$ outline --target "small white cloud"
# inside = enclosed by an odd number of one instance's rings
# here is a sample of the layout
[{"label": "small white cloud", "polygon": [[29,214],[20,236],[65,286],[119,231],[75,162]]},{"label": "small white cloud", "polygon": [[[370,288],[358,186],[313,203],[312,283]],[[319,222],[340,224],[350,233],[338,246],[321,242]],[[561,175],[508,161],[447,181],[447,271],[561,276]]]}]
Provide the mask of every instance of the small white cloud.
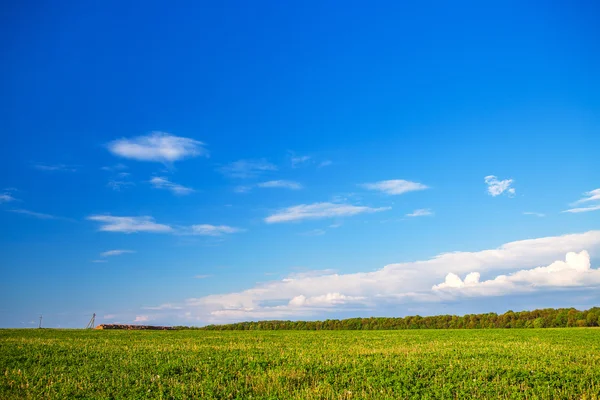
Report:
[{"label": "small white cloud", "polygon": [[134,322],[148,322],[150,319],[150,317],[146,315],[138,315],[137,317],[136,315]]},{"label": "small white cloud", "polygon": [[592,202],[597,201],[599,202],[598,204],[594,204],[586,207],[578,207],[562,211],[568,213],[580,213],[593,211],[600,210],[600,191],[600,187],[599,189],[595,189],[589,192],[584,193],[584,197],[581,199],[571,204],[573,206],[584,203]]},{"label": "small white cloud", "polygon": [[505,192],[511,197],[516,194],[516,190],[510,186],[514,183],[513,179],[498,180],[497,176],[491,175],[484,177],[485,182],[488,186],[488,193],[493,197],[499,196]]},{"label": "small white cloud", "polygon": [[193,139],[175,136],[164,132],[154,132],[145,136],[140,136],[128,139],[124,138],[110,142],[107,146],[109,151],[116,156],[142,161],[159,162],[168,164],[188,158],[198,156],[208,156],[208,151],[203,147],[204,143]]},{"label": "small white cloud", "polygon": [[371,213],[389,210],[390,207],[373,208],[364,206],[357,206],[346,204],[323,202],[324,203],[304,204],[285,208],[265,218],[266,223],[277,223],[304,220],[305,219],[316,219],[338,217],[351,216],[364,213]]},{"label": "small white cloud", "polygon": [[416,191],[424,190],[430,188],[423,184],[417,182],[413,182],[399,179],[397,180],[388,180],[371,183],[360,184],[360,186],[366,189],[370,190],[379,191],[391,195],[398,195],[409,192]]},{"label": "small white cloud", "polygon": [[101,170],[105,171],[114,172],[121,171],[128,168],[126,165],[119,163],[112,166],[107,166],[101,167]]},{"label": "small white cloud", "polygon": [[429,209],[418,209],[414,211],[411,213],[405,215],[408,217],[415,217],[428,216],[432,216],[435,214]]},{"label": "small white cloud", "polygon": [[100,231],[130,233],[145,232],[158,233],[166,233],[173,232],[173,228],[167,225],[155,223],[153,218],[149,216],[131,217],[122,217],[107,215],[93,215],[86,218],[89,220],[101,222]]},{"label": "small white cloud", "polygon": [[302,233],[303,236],[321,236],[325,234],[326,232],[325,230],[321,229],[315,229],[310,231]]},{"label": "small white cloud", "polygon": [[296,156],[292,155],[290,158],[292,168],[296,168],[306,163],[311,160],[311,157],[309,156]]},{"label": "small white cloud", "polygon": [[594,201],[600,201],[600,188],[584,193],[584,197],[581,199],[573,203],[573,205],[589,202]]},{"label": "small white cloud", "polygon": [[153,177],[150,182],[154,188],[158,189],[162,189],[169,190],[173,193],[177,195],[187,195],[194,192],[195,190],[191,188],[187,187],[171,182],[165,177]]},{"label": "small white cloud", "polygon": [[239,160],[231,163],[220,168],[219,171],[225,175],[234,178],[239,178],[243,179],[256,177],[267,171],[276,171],[277,167],[264,159],[257,160]]},{"label": "small white cloud", "polygon": [[600,203],[599,205],[595,205],[587,207],[584,207],[569,209],[562,212],[571,213],[580,213],[593,211],[600,210]]},{"label": "small white cloud", "polygon": [[195,235],[212,236],[220,236],[224,234],[230,234],[234,233],[243,232],[244,230],[242,229],[224,225],[219,225],[202,224],[198,225],[191,225],[191,234]]},{"label": "small white cloud", "polygon": [[97,260],[92,260],[93,263],[106,263],[107,261],[108,260],[100,259],[95,259]]},{"label": "small white cloud", "polygon": [[294,190],[298,190],[303,188],[303,187],[300,183],[292,181],[282,180],[272,180],[274,181],[270,181],[259,183],[257,185],[258,187],[263,188],[282,188]]},{"label": "small white cloud", "polygon": [[195,275],[194,278],[197,279],[206,279],[212,277],[212,275],[206,274],[202,275],[202,274],[200,275]]},{"label": "small white cloud", "polygon": [[121,191],[121,190],[130,186],[134,186],[134,183],[129,181],[115,180],[109,180],[107,184],[107,186],[115,191]]},{"label": "small white cloud", "polygon": [[59,219],[61,218],[53,215],[35,212],[29,210],[21,209],[14,209],[12,210],[7,210],[11,212],[29,216],[40,219]]},{"label": "small white cloud", "polygon": [[319,163],[318,167],[320,168],[329,166],[333,164],[333,162],[329,160],[326,160]]},{"label": "small white cloud", "polygon": [[115,250],[111,250],[103,252],[99,255],[102,257],[107,257],[116,256],[129,253],[135,253],[135,251],[131,250],[124,250],[119,249]]},{"label": "small white cloud", "polygon": [[14,201],[16,201],[16,200],[13,196],[8,193],[4,193],[0,194],[0,204],[2,203],[6,203]]},{"label": "small white cloud", "polygon": [[534,212],[523,212],[523,215],[528,215],[540,217],[545,217],[546,215],[542,213]]},{"label": "small white cloud", "polygon": [[232,190],[236,193],[247,193],[251,191],[252,190],[252,186],[242,185],[238,186],[237,186]]},{"label": "small white cloud", "polygon": [[34,168],[42,171],[55,172],[76,172],[77,168],[74,166],[67,165],[63,164],[50,164],[38,163],[34,163],[33,166]]}]

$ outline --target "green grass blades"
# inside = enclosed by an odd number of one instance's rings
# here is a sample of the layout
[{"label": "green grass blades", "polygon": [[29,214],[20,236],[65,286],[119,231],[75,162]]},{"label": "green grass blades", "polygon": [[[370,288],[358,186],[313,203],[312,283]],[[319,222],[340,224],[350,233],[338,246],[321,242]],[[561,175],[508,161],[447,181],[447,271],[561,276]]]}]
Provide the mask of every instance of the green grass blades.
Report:
[{"label": "green grass blades", "polygon": [[0,330],[0,399],[71,399],[75,398],[124,399],[436,399],[506,398],[525,399],[600,399],[600,328],[567,328],[561,329],[366,331],[117,331],[71,330]]}]

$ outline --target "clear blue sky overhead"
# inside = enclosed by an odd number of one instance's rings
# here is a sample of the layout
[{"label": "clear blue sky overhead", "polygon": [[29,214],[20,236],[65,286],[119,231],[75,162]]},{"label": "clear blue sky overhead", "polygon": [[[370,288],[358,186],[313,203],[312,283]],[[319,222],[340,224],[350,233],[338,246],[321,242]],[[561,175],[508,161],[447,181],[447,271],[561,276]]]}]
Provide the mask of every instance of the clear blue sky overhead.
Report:
[{"label": "clear blue sky overhead", "polygon": [[594,1],[552,2],[266,2],[38,2],[25,1],[2,5],[0,16],[0,112],[2,139],[0,152],[0,327],[33,327],[42,313],[47,327],[83,327],[95,311],[98,322],[194,325],[256,319],[316,319],[364,316],[497,312],[545,307],[591,307],[600,303],[600,24],[600,6]]}]

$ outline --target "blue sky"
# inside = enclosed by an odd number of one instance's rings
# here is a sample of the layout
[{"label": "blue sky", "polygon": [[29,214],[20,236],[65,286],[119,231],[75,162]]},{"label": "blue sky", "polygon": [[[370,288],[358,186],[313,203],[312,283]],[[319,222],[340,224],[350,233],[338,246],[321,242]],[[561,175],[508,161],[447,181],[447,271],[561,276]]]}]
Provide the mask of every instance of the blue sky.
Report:
[{"label": "blue sky", "polygon": [[31,327],[41,313],[48,327],[83,327],[95,311],[99,323],[126,322],[193,325],[255,319],[313,319],[364,316],[465,313],[571,306],[583,308],[598,305],[600,281],[600,83],[599,8],[594,2],[532,3],[431,2],[418,4],[343,2],[253,2],[128,3],[108,1],[92,5],[79,2],[44,3],[20,2],[5,6],[1,18],[0,110],[2,141],[0,148],[0,327]]}]

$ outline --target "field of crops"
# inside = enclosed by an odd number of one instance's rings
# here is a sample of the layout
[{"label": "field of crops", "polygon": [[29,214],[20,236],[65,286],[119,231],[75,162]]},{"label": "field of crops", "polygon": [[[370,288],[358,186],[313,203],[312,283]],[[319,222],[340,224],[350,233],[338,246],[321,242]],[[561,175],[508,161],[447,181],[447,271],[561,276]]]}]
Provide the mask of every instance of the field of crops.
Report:
[{"label": "field of crops", "polygon": [[600,329],[595,328],[551,329],[365,331],[262,331],[258,332],[166,331],[4,330],[0,330],[0,398],[52,398],[56,399],[83,398],[244,399],[354,399],[367,398],[398,399],[451,398],[600,399]]}]

